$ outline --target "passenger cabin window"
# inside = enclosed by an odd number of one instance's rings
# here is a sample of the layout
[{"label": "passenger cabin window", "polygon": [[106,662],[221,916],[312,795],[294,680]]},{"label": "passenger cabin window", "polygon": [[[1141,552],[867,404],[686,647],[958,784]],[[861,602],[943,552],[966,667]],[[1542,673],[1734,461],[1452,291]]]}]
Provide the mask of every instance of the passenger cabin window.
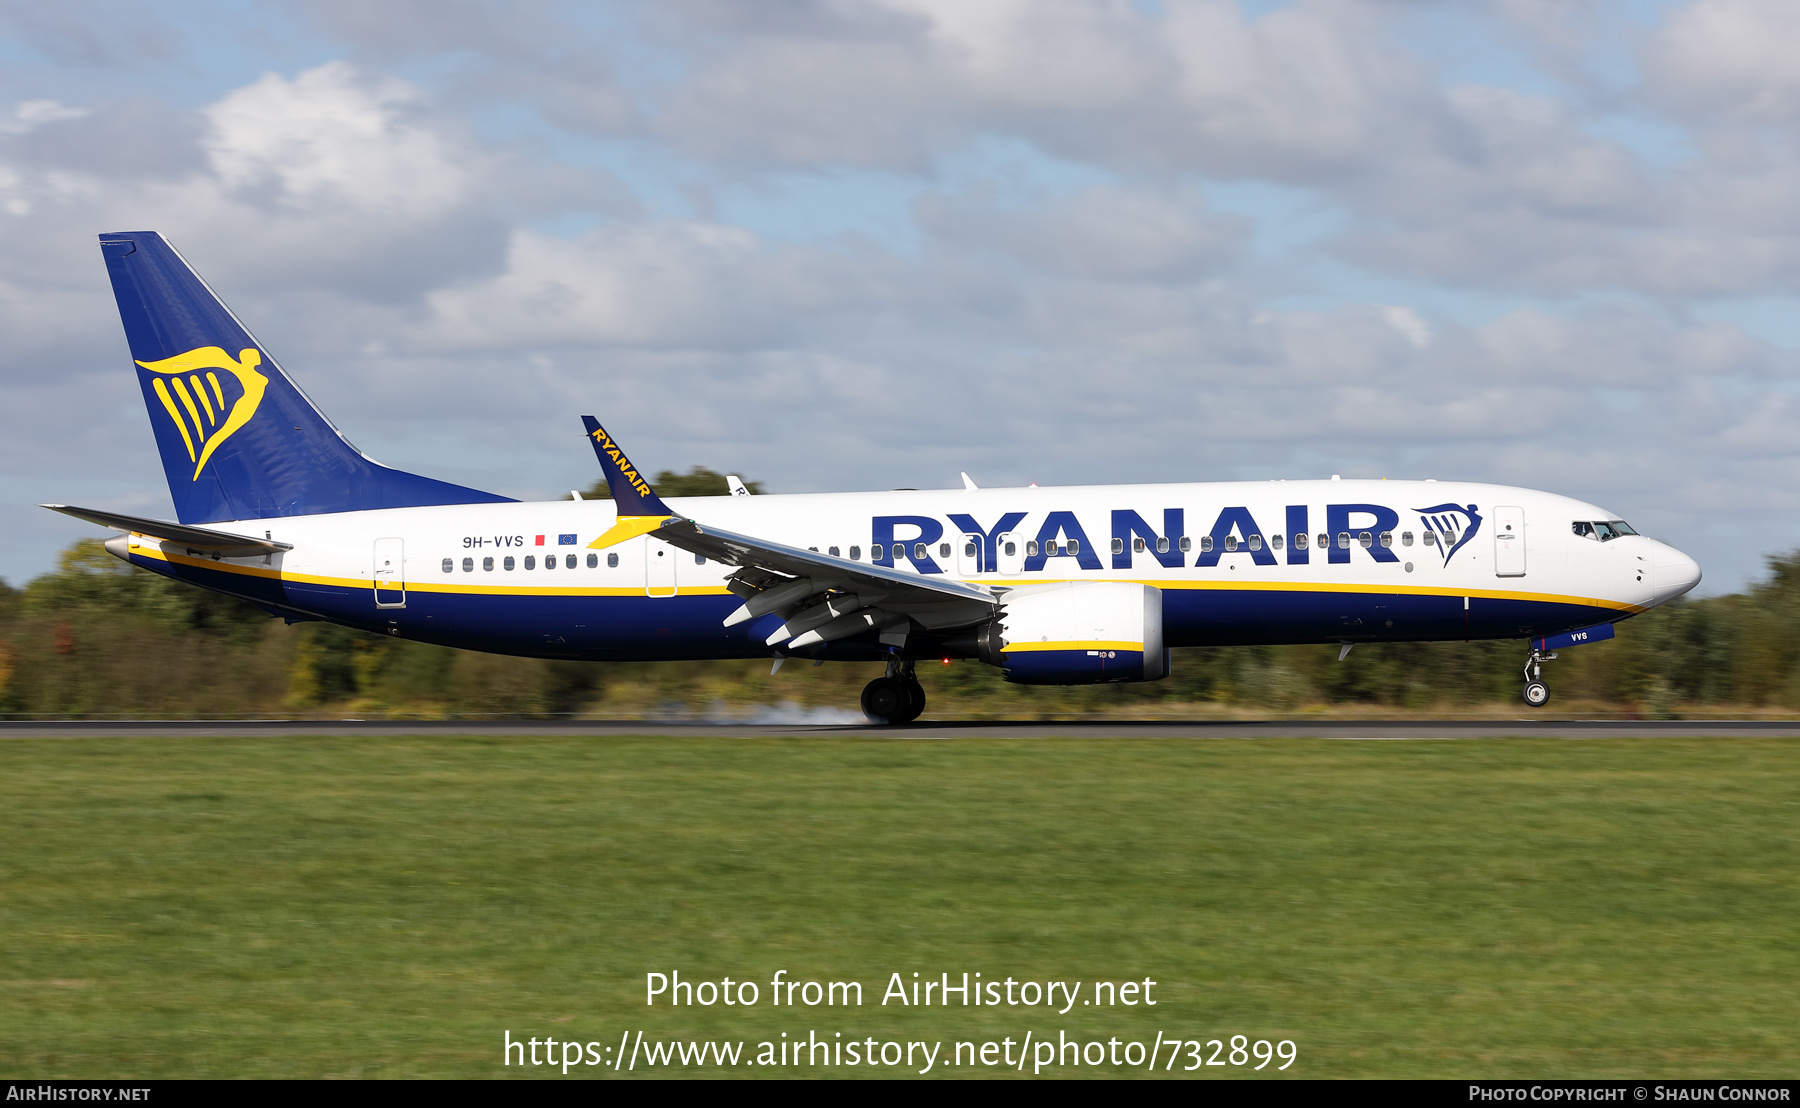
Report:
[{"label": "passenger cabin window", "polygon": [[[607,556],[607,564],[608,568],[617,568],[619,564],[619,555],[615,552],[609,552]],[[528,563],[526,568],[530,568]],[[526,560],[529,564],[529,559]]]},{"label": "passenger cabin window", "polygon": [[462,568],[464,572],[472,572],[474,567],[474,560],[470,557],[465,557],[462,561]]},{"label": "passenger cabin window", "polygon": [[830,546],[828,549],[828,555],[832,557],[840,557],[840,548],[836,546]]},{"label": "passenger cabin window", "polygon": [[1180,551],[1185,553],[1191,551],[1191,539],[1185,535],[1179,538],[1179,547]]},{"label": "passenger cabin window", "polygon": [[943,558],[948,559],[951,555],[951,545],[947,542],[942,542],[939,547],[939,556]]},{"label": "passenger cabin window", "polygon": [[1293,549],[1298,550],[1306,550],[1309,545],[1308,535],[1304,533],[1295,533],[1292,540]]},{"label": "passenger cabin window", "polygon": [[1426,546],[1434,546],[1438,544],[1438,538],[1436,533],[1431,531],[1423,532],[1423,544]]},{"label": "passenger cabin window", "polygon": [[1045,544],[1044,549],[1046,556],[1057,556],[1059,552],[1058,544],[1054,539]]},{"label": "passenger cabin window", "polygon": [[707,560],[704,555],[696,554],[694,557],[694,561],[696,565],[705,565]]},{"label": "passenger cabin window", "polygon": [[[1119,554],[1123,553],[1124,547],[1124,539],[1115,536],[1111,541],[1110,549],[1112,554]],[[1142,538],[1135,538],[1133,545],[1134,552],[1142,552],[1144,549],[1144,544]]]},{"label": "passenger cabin window", "polygon": [[1170,549],[1170,543],[1168,537],[1163,536],[1156,539],[1156,551],[1159,553],[1167,553]]},{"label": "passenger cabin window", "polygon": [[965,542],[962,556],[968,559],[973,559],[977,557],[977,545],[973,542]]},{"label": "passenger cabin window", "polygon": [[1320,533],[1317,537],[1317,547],[1322,550],[1327,549],[1330,544],[1330,536],[1326,533]]},{"label": "passenger cabin window", "polygon": [[1234,535],[1227,535],[1224,541],[1224,549],[1228,552],[1233,552],[1237,550],[1238,546],[1238,538]]},{"label": "passenger cabin window", "polygon": [[1279,534],[1271,536],[1271,542],[1273,549],[1280,551],[1283,547],[1283,536]]},{"label": "passenger cabin window", "polygon": [[588,569],[594,569],[598,567],[599,561],[598,555],[594,553],[589,553],[586,557],[586,564]]},{"label": "passenger cabin window", "polygon": [[[1038,553],[1038,543],[1034,540],[1028,540],[1026,543],[1026,557],[1035,557]],[[1008,553],[1013,553],[1009,548]]]},{"label": "passenger cabin window", "polygon": [[577,568],[578,563],[576,554],[569,554],[565,556],[564,563],[565,568],[569,569],[573,569]]},{"label": "passenger cabin window", "polygon": [[1343,532],[1338,534],[1338,545],[1339,549],[1348,550],[1351,545],[1351,535],[1347,532]]},{"label": "passenger cabin window", "polygon": [[485,557],[483,561],[482,567],[484,571],[491,572],[494,568],[494,559],[491,557]]},{"label": "passenger cabin window", "polygon": [[453,572],[454,562],[452,558],[445,558],[442,562],[442,572],[449,573]]},{"label": "passenger cabin window", "polygon": [[529,555],[524,558],[523,564],[523,568],[528,571],[536,569],[536,557]]},{"label": "passenger cabin window", "polygon": [[1203,553],[1211,552],[1213,548],[1213,538],[1209,535],[1200,537],[1200,548]]},{"label": "passenger cabin window", "polygon": [[554,570],[557,566],[558,560],[556,555],[553,554],[544,556],[543,563],[543,570]]},{"label": "passenger cabin window", "polygon": [[1259,534],[1251,534],[1247,540],[1250,551],[1260,551],[1263,545],[1262,536]]},{"label": "passenger cabin window", "polygon": [[904,544],[896,543],[892,545],[892,558],[897,563],[905,557],[905,549]]},{"label": "passenger cabin window", "polygon": [[1363,548],[1368,549],[1373,545],[1372,535],[1368,532],[1361,532],[1358,537],[1358,541]]},{"label": "passenger cabin window", "polygon": [[1409,547],[1413,545],[1414,541],[1414,535],[1409,530],[1401,533],[1401,540],[1402,546]]},{"label": "passenger cabin window", "polygon": [[507,556],[503,562],[503,568],[507,571],[514,571],[516,564],[515,557]]},{"label": "passenger cabin window", "polygon": [[861,556],[861,548],[858,546],[851,546],[849,549],[849,556],[851,561],[859,561]]},{"label": "passenger cabin window", "polygon": [[1017,552],[1017,543],[1009,540],[1004,546],[1003,554],[1009,557],[1016,556]]},{"label": "passenger cabin window", "polygon": [[1385,548],[1392,548],[1394,539],[1392,532],[1385,531],[1380,533],[1379,538],[1380,545]]},{"label": "passenger cabin window", "polygon": [[1076,539],[1069,539],[1064,546],[1064,551],[1067,555],[1076,556],[1080,554],[1080,542]]}]

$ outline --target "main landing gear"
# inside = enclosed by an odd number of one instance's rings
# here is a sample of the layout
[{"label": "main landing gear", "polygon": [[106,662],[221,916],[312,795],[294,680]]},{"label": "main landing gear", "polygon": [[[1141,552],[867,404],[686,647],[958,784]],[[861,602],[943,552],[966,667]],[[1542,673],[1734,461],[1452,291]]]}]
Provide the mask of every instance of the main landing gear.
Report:
[{"label": "main landing gear", "polygon": [[897,724],[912,722],[922,713],[926,705],[925,693],[915,675],[915,667],[912,661],[903,662],[891,655],[887,664],[887,671],[885,675],[870,682],[861,693],[861,706],[864,714],[873,724]]},{"label": "main landing gear", "polygon": [[1524,702],[1531,707],[1542,707],[1549,699],[1549,688],[1541,679],[1541,665],[1543,661],[1555,659],[1557,655],[1553,652],[1546,653],[1534,648],[1523,669],[1525,681],[1521,695]]}]

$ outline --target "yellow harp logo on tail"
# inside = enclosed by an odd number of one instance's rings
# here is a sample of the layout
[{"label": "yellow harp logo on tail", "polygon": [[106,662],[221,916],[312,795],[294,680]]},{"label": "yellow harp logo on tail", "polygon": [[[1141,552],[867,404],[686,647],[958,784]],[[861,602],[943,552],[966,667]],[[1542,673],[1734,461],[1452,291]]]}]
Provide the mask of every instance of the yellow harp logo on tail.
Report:
[{"label": "yellow harp logo on tail", "polygon": [[[178,429],[194,466],[194,481],[217,449],[255,415],[269,380],[255,368],[262,362],[259,350],[245,347],[235,361],[219,346],[197,348],[163,360],[135,363],[156,375],[151,386]],[[229,405],[216,370],[224,370],[236,380],[238,397]]]}]

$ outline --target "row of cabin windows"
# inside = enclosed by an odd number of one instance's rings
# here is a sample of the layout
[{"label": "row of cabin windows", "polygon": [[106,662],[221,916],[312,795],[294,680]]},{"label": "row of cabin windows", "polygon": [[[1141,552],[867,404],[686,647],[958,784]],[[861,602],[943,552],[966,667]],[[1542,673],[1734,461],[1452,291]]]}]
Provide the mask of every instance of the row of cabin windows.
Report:
[{"label": "row of cabin windows", "polygon": [[[922,561],[930,557],[930,547],[925,543],[914,543],[911,556],[916,561]],[[907,558],[907,549],[904,543],[893,543],[891,550],[892,559],[897,562]],[[937,557],[947,559],[951,557],[952,547],[947,541],[937,545]],[[861,546],[853,545],[848,548],[848,559],[854,561],[861,561],[863,550]],[[826,553],[831,557],[842,557],[841,546],[828,546]],[[882,555],[882,548],[878,546],[870,548],[871,561],[879,561]],[[815,546],[807,548],[813,552],[818,552],[819,548]]]},{"label": "row of cabin windows", "polygon": [[[1392,531],[1383,531],[1378,534],[1364,531],[1359,533],[1341,532],[1335,537],[1338,548],[1348,550],[1355,543],[1366,549],[1378,544],[1384,548],[1391,548],[1396,540]],[[1253,534],[1242,540],[1234,535],[1225,536],[1223,543],[1224,552],[1237,552],[1241,546],[1251,551],[1263,550],[1265,539],[1259,534]],[[1062,543],[1050,541],[1041,545],[1044,555],[1080,555],[1080,540],[1070,539]],[[1442,542],[1453,544],[1458,536],[1454,531],[1443,535],[1428,530],[1421,536],[1424,546],[1434,546]],[[1291,539],[1293,549],[1306,550],[1314,542],[1306,533],[1295,533]],[[1181,535],[1173,543],[1183,554],[1193,551],[1193,539]],[[1165,535],[1154,539],[1156,553],[1170,552],[1172,540]],[[1211,535],[1199,537],[1199,550],[1205,554],[1214,551],[1214,539]],[[1024,542],[1025,557],[1037,557],[1040,552],[1040,544],[1034,540]],[[1149,541],[1138,535],[1132,539],[1134,553],[1144,553],[1149,547]],[[1266,540],[1273,550],[1282,550],[1287,540],[1277,533]],[[927,557],[928,545],[918,542],[913,549],[913,559],[922,561]],[[1316,539],[1318,549],[1328,549],[1333,542],[1330,533],[1320,533]],[[1412,547],[1415,540],[1414,532],[1404,531],[1399,536],[1400,546]],[[976,543],[965,542],[962,556],[971,560],[977,557]],[[1018,545],[1013,540],[1003,543],[1002,554],[1017,557]],[[893,558],[897,562],[906,556],[905,544],[895,543],[892,549]],[[1111,554],[1121,554],[1124,550],[1124,539],[1116,537],[1111,540]],[[941,543],[937,552],[940,558],[950,558],[951,544]],[[861,547],[851,546],[848,553],[851,560],[861,560]],[[828,547],[829,556],[840,557],[840,547]]]},{"label": "row of cabin windows", "polygon": [[[552,570],[557,568],[559,558],[555,555],[545,555],[543,559],[543,569]],[[518,568],[514,556],[502,558],[500,568],[506,571],[512,571]],[[538,568],[536,555],[528,555],[523,558],[523,570],[534,570]],[[462,572],[473,572],[476,566],[474,557],[464,557],[461,562]],[[562,564],[569,569],[578,568],[578,556],[574,554],[564,556]],[[492,572],[496,567],[496,558],[486,557],[481,560],[482,571]],[[591,570],[599,567],[599,556],[590,552],[586,557],[586,566]],[[451,574],[455,568],[455,559],[445,557],[442,561],[442,572]],[[614,552],[607,555],[606,563],[609,568],[616,568],[619,563],[618,553]]]},{"label": "row of cabin windows", "polygon": [[[1042,544],[1046,556],[1079,556],[1080,540],[1069,539],[1060,544],[1053,540]],[[1377,536],[1361,531],[1354,540],[1367,550],[1377,542],[1384,548],[1394,546],[1393,532],[1383,531]],[[1241,544],[1251,551],[1263,550],[1264,540],[1260,534],[1251,534]],[[914,543],[911,558],[923,562],[930,554],[926,543]],[[1309,547],[1309,536],[1301,532],[1292,536],[1293,549],[1304,550]],[[1224,538],[1223,551],[1236,553],[1241,545],[1237,536],[1229,535]],[[891,551],[894,562],[907,558],[906,544],[894,543]],[[1026,557],[1037,557],[1041,550],[1038,542],[1030,539],[1024,543]],[[1192,552],[1193,542],[1187,535],[1173,541],[1182,553]],[[1338,549],[1350,549],[1353,540],[1349,531],[1337,534]],[[1154,539],[1157,553],[1168,553],[1172,540],[1164,536]],[[1199,538],[1200,551],[1207,554],[1215,549],[1212,535]],[[939,543],[936,555],[947,560],[951,555],[951,543]],[[1148,544],[1142,536],[1133,538],[1133,552],[1146,552]],[[1274,550],[1283,550],[1284,536],[1277,534],[1270,537],[1269,544]],[[542,568],[549,570],[557,568],[557,555],[545,555]],[[1124,539],[1115,537],[1110,544],[1113,555],[1123,553]],[[578,568],[578,556],[570,553],[562,559],[567,569]],[[1437,545],[1440,536],[1428,530],[1423,536],[1425,546]],[[537,557],[528,554],[523,560],[524,570],[536,570]],[[1007,556],[1017,556],[1017,542],[1007,541],[1002,552]],[[1321,532],[1316,538],[1320,549],[1329,547],[1332,536]],[[1413,532],[1401,532],[1400,545],[1410,547],[1414,542]],[[619,554],[612,552],[606,555],[607,568],[618,568]],[[474,572],[475,560],[471,557],[462,558],[462,572]],[[862,551],[861,546],[849,546],[849,559],[860,562]],[[974,559],[977,555],[974,543],[965,543],[964,558]],[[456,567],[452,558],[442,560],[442,572],[451,574]],[[516,568],[514,557],[504,557],[501,568],[509,572]],[[590,552],[586,557],[587,568],[598,568],[598,555]],[[483,571],[495,570],[495,558],[482,558]],[[830,557],[840,557],[840,546],[828,547]],[[705,565],[705,555],[694,555],[695,564]],[[872,559],[879,559],[879,549],[871,552]],[[1443,538],[1454,541],[1454,533]]]},{"label": "row of cabin windows", "polygon": [[[558,560],[557,555],[545,555],[543,561],[543,570],[557,569]],[[528,571],[538,569],[536,555],[528,555],[523,558],[523,569]],[[564,555],[562,564],[569,569],[578,568],[578,556],[574,554]],[[517,566],[515,558],[509,556],[502,558],[500,568],[506,571],[513,571]],[[618,552],[609,552],[606,556],[607,568],[616,568],[620,565]],[[599,567],[599,555],[590,552],[586,557],[586,567],[593,570]],[[462,560],[462,572],[473,572],[475,568],[475,558],[465,556]],[[496,569],[494,557],[486,557],[481,560],[481,570],[490,572]],[[445,557],[442,561],[442,572],[451,574],[455,569],[455,559]],[[694,555],[694,563],[702,566],[708,560],[702,555]]]}]

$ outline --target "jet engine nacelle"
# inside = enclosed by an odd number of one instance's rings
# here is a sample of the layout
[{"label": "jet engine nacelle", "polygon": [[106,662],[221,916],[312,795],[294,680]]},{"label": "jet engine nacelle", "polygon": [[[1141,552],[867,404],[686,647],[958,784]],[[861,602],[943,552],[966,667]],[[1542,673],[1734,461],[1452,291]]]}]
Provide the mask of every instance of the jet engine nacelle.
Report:
[{"label": "jet engine nacelle", "polygon": [[996,623],[986,638],[988,660],[998,662],[1007,681],[1028,684],[1060,685],[1157,680],[1167,675],[1170,661],[1163,645],[1162,590],[1138,584],[1105,582],[1063,584],[1012,590],[1007,595]]}]

